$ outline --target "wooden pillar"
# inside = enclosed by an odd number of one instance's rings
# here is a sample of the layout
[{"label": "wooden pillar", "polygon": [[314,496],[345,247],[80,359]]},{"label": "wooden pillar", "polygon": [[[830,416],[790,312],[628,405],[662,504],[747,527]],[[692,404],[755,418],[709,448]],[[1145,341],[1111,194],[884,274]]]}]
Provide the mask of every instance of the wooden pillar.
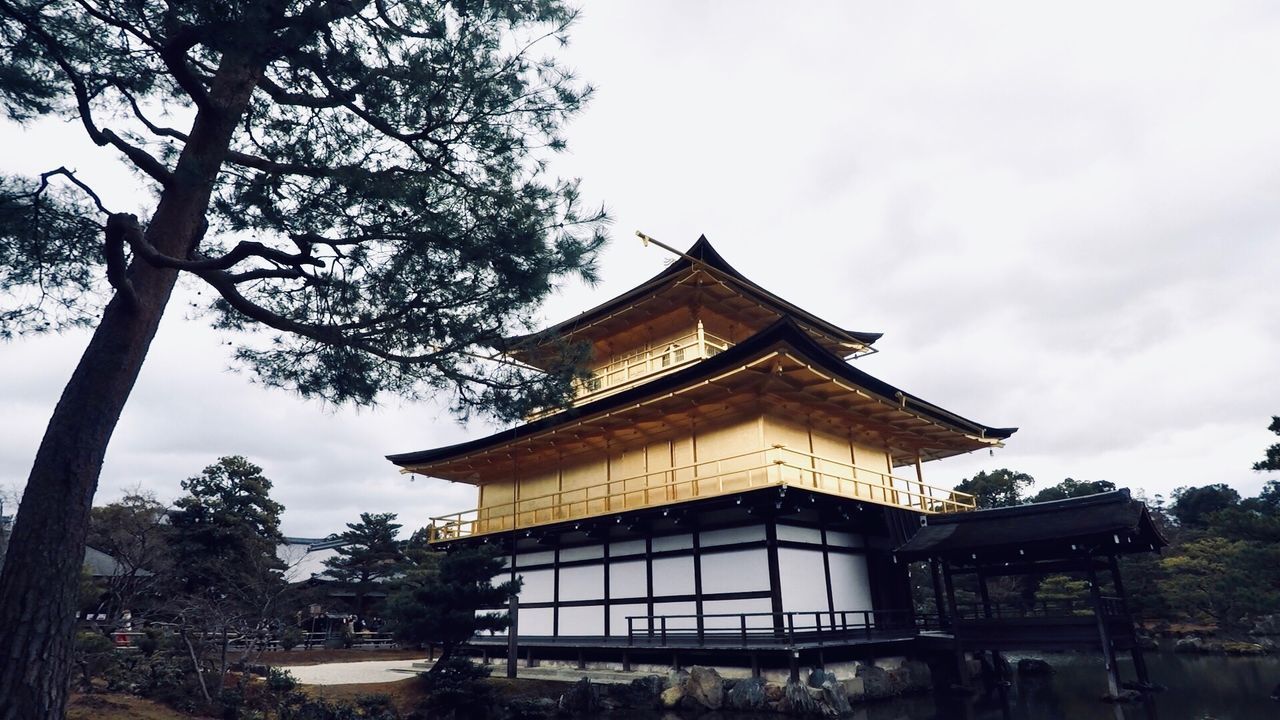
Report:
[{"label": "wooden pillar", "polygon": [[951,619],[951,630],[953,635],[955,659],[957,672],[957,684],[964,688],[968,687],[969,681],[960,630],[961,625],[956,602],[953,578],[949,562],[943,561],[942,568],[948,607],[948,614]]},{"label": "wooden pillar", "polygon": [[[1126,615],[1132,628],[1133,618],[1128,609],[1127,596],[1123,583],[1117,558],[1114,554],[1108,557],[1109,563],[1109,568],[1117,595],[1120,599]],[[1135,627],[1133,644],[1131,652],[1138,681],[1144,685],[1151,685],[1143,651],[1138,642],[1137,633]]]},{"label": "wooden pillar", "polygon": [[1097,623],[1108,683],[1109,696],[1113,698],[1119,697],[1120,687],[1120,679],[1113,646],[1111,640],[1106,618],[1103,611],[1101,591],[1098,585],[1098,581],[1094,559],[1090,557],[1087,563],[1091,597],[1095,616]]},{"label": "wooden pillar", "polygon": [[984,617],[989,620],[993,617],[987,581],[987,577],[982,567],[978,567],[976,571],[979,593],[983,608]]},{"label": "wooden pillar", "polygon": [[950,621],[943,595],[942,579],[940,575],[939,562],[935,559],[930,559],[929,563],[935,604],[935,610],[938,617],[940,627],[945,627],[949,626]]},{"label": "wooden pillar", "polygon": [[781,576],[776,521],[771,516],[765,523],[766,537],[766,556],[770,587],[770,600],[773,625],[776,636],[782,637],[784,632],[783,603],[781,591]]},{"label": "wooden pillar", "polygon": [[509,599],[508,616],[509,620],[507,665],[506,669],[507,677],[513,679],[517,677],[518,650],[518,596],[513,594]]}]

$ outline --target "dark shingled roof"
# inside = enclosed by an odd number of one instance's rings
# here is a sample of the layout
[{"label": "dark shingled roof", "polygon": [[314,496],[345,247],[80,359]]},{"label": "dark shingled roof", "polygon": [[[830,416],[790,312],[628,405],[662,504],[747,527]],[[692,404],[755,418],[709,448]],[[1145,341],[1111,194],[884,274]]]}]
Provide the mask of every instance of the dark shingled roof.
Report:
[{"label": "dark shingled roof", "polygon": [[884,334],[849,330],[837,326],[785,301],[751,281],[730,265],[714,248],[703,234],[686,252],[658,274],[629,291],[565,321],[531,334],[506,338],[502,342],[503,349],[517,351],[560,337],[611,313],[652,292],[656,288],[681,275],[694,265],[690,258],[733,279],[743,294],[762,304],[775,307],[799,321],[833,337],[846,337],[869,346]]},{"label": "dark shingled roof", "polygon": [[905,392],[854,367],[816,342],[790,318],[783,318],[745,341],[711,358],[694,363],[686,368],[591,402],[565,410],[490,436],[450,446],[421,451],[387,455],[388,460],[400,466],[419,465],[454,458],[514,441],[577,419],[602,413],[689,385],[750,360],[780,343],[789,345],[812,362],[814,366],[889,400],[900,403],[903,408],[934,420],[944,426],[994,439],[1007,439],[1018,428],[993,428],[961,417]]},{"label": "dark shingled roof", "polygon": [[1154,524],[1145,503],[1132,499],[1127,488],[1081,497],[1002,508],[927,516],[927,523],[911,539],[896,550],[898,559],[909,561],[935,558],[966,562],[997,562],[1028,561],[1077,557],[1086,554],[1123,554],[1156,550],[1168,544]]}]

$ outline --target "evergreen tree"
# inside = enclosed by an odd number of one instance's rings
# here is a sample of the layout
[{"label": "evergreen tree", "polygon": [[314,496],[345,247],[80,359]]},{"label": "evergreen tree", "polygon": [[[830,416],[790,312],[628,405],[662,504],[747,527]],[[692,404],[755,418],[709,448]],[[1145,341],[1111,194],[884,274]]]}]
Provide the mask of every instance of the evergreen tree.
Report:
[{"label": "evergreen tree", "polygon": [[74,119],[91,140],[138,174],[138,198],[153,198],[141,218],[105,203],[86,181],[63,167],[29,178],[0,176],[0,338],[84,325],[95,332],[56,406],[33,463],[0,581],[0,627],[28,629],[0,635],[1,720],[64,715],[79,561],[105,450],[181,273],[204,287],[216,325],[226,332],[264,330],[269,341],[242,345],[235,356],[265,383],[333,401],[373,402],[381,393],[451,392],[458,412],[485,411],[508,417],[567,398],[579,355],[566,352],[564,368],[547,376],[491,359],[485,348],[530,325],[530,310],[567,274],[591,276],[603,215],[581,211],[576,182],[548,178],[547,154],[564,146],[558,128],[580,108],[590,90],[537,48],[540,37],[563,38],[575,14],[556,0],[534,2],[417,0],[191,0],[184,2],[84,0],[0,0],[0,105],[12,120]]},{"label": "evergreen tree", "polygon": [[1176,552],[1160,561],[1165,574],[1161,581],[1161,589],[1174,611],[1192,620],[1209,621],[1231,630],[1246,627],[1249,617],[1280,612],[1280,549],[1273,544],[1233,541],[1210,535],[1183,544]]},{"label": "evergreen tree", "polygon": [[403,558],[399,572],[392,583],[395,589],[420,586],[432,580],[438,574],[440,561],[444,554],[433,549],[430,544],[431,529],[429,526],[417,529],[403,545]]},{"label": "evergreen tree", "polygon": [[1237,491],[1222,483],[1218,483],[1199,487],[1182,487],[1175,489],[1173,495],[1174,501],[1169,510],[1181,525],[1188,527],[1202,527],[1208,523],[1212,514],[1236,506],[1240,503],[1240,496]]},{"label": "evergreen tree", "polygon": [[[283,539],[278,527],[283,506],[270,499],[271,481],[262,475],[262,469],[239,456],[230,456],[204,469],[202,474],[181,482],[187,494],[175,501],[176,510],[171,516],[170,542],[174,560],[167,580],[168,610],[187,649],[206,700],[221,694],[229,667],[228,652],[231,640],[241,638],[253,649],[255,640],[263,640],[274,619],[273,606],[285,586],[283,575],[284,565],[275,551]],[[204,675],[207,663],[218,667],[217,680],[211,691]]]},{"label": "evergreen tree", "polygon": [[183,481],[180,485],[187,494],[175,501],[175,511],[171,516],[171,543],[174,561],[172,590],[188,595],[223,597],[229,595],[258,596],[283,582],[284,563],[276,556],[276,546],[284,541],[278,526],[284,507],[270,498],[271,481],[262,475],[262,469],[240,456],[221,457],[199,475]]},{"label": "evergreen tree", "polygon": [[361,513],[359,522],[347,524],[348,530],[338,536],[345,544],[337,548],[335,556],[324,561],[327,571],[338,587],[354,593],[354,612],[362,621],[366,614],[366,598],[373,592],[386,587],[385,582],[403,570],[404,555],[401,542],[396,539],[401,525],[394,522],[397,516],[393,513]]},{"label": "evergreen tree", "polygon": [[[1266,448],[1264,459],[1254,464],[1252,468],[1256,471],[1280,471],[1280,443],[1276,443]],[[1280,435],[1280,416],[1273,416],[1272,421],[1268,429],[1277,435]]]},{"label": "evergreen tree", "polygon": [[1034,484],[1034,478],[1028,474],[1005,469],[998,469],[988,472],[982,471],[955,486],[955,490],[974,495],[978,509],[1013,506],[1024,503],[1024,490]]},{"label": "evergreen tree", "polygon": [[1044,502],[1085,496],[1099,493],[1112,491],[1116,489],[1115,484],[1107,480],[1089,481],[1077,481],[1072,478],[1067,478],[1056,485],[1045,488],[1031,498],[1029,502]]},{"label": "evergreen tree", "polygon": [[520,581],[493,582],[505,575],[503,562],[494,549],[487,545],[451,550],[440,559],[438,572],[420,585],[403,588],[388,598],[386,611],[389,627],[401,642],[412,644],[439,644],[441,653],[431,672],[446,667],[456,648],[479,632],[504,630],[510,624],[505,612],[491,610],[505,606],[511,596],[519,592]]},{"label": "evergreen tree", "polygon": [[166,522],[167,508],[152,495],[134,492],[126,495],[119,501],[93,508],[87,544],[109,555],[119,563],[120,572],[107,580],[107,588],[112,597],[111,615],[113,616],[128,608],[136,619],[143,608],[138,603],[152,604],[158,579],[166,576],[171,565],[171,555]]}]

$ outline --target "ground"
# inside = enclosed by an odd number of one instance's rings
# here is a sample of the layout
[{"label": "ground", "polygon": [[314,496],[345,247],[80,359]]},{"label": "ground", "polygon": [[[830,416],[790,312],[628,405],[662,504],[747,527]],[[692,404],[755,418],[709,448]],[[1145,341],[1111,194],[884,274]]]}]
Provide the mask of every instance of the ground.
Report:
[{"label": "ground", "polygon": [[183,715],[163,704],[129,695],[113,693],[96,693],[91,695],[73,694],[69,704],[67,716],[68,720],[197,720],[192,716]]},{"label": "ground", "polygon": [[[390,697],[396,708],[403,714],[415,708],[424,700],[419,682],[394,681],[390,682],[347,685],[304,686],[303,690],[310,696],[332,701],[350,702],[364,695],[385,695]],[[557,697],[562,694],[571,686],[571,682],[521,679],[490,678],[487,682],[494,687],[496,696],[501,699],[509,699],[519,697]]]},{"label": "ground", "polygon": [[[207,720],[182,714],[162,704],[128,695],[115,693],[95,693],[90,695],[73,694],[68,712],[68,720]],[[324,686],[302,685],[299,689],[311,696],[329,701],[350,702],[364,695],[387,695],[402,715],[414,709],[424,700],[420,683],[407,681],[414,677],[406,675],[404,680],[375,683]],[[504,699],[519,697],[559,697],[572,683],[568,682],[524,679],[489,678],[488,682],[494,687],[497,697]]]},{"label": "ground", "polygon": [[258,658],[258,662],[275,666],[297,666],[316,665],[329,663],[392,660],[421,660],[427,657],[426,651],[409,649],[364,650],[360,649],[317,649],[308,650],[276,651],[261,654]]}]

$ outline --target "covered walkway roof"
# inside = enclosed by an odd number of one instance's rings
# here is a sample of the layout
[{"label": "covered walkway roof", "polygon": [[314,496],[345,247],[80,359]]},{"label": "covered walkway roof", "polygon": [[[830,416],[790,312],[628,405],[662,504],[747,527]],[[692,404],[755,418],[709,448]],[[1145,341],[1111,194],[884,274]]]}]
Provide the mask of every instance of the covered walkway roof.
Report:
[{"label": "covered walkway roof", "polygon": [[926,525],[895,551],[898,559],[908,561],[939,559],[962,565],[1049,561],[1094,556],[1154,551],[1169,544],[1154,523],[1145,503],[1132,499],[1127,488],[1081,497],[1002,508],[928,516]]}]

